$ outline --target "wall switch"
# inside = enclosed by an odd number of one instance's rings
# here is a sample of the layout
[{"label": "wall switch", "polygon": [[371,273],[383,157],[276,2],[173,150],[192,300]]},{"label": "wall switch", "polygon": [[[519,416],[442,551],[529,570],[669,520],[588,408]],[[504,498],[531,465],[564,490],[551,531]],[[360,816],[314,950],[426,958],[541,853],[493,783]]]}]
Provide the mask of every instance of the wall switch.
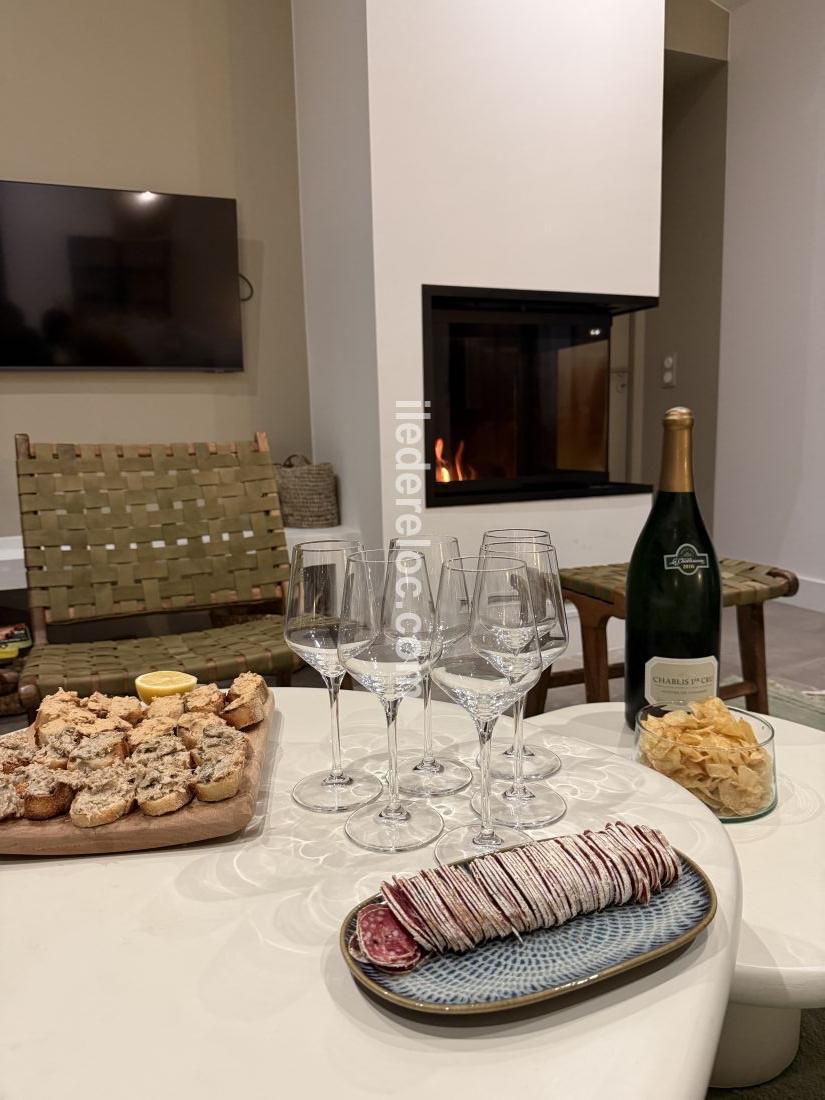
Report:
[{"label": "wall switch", "polygon": [[662,360],[661,371],[661,384],[662,388],[675,388],[677,381],[677,373],[678,357],[675,352],[665,355]]}]

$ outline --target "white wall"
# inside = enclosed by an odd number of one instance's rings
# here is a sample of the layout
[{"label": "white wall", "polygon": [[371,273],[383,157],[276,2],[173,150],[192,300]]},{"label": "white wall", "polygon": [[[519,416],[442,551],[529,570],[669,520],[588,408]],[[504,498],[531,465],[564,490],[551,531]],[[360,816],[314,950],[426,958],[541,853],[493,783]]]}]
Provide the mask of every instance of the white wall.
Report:
[{"label": "white wall", "polygon": [[723,295],[715,527],[715,542],[723,553],[793,568],[802,577],[798,603],[825,612],[825,427],[825,150],[825,69],[822,63],[822,44],[825,39],[825,5],[819,0],[752,0],[731,14]]},{"label": "white wall", "polygon": [[[648,295],[658,290],[664,0],[507,0],[296,0],[293,4],[302,214],[314,451],[360,478],[343,518],[386,539],[395,521],[395,402],[423,398],[421,290],[422,283]],[[540,512],[574,561],[609,561],[625,556],[638,528],[650,501],[643,498],[545,502],[538,505],[432,509],[426,525],[461,529],[469,546],[485,528]],[[333,305],[337,294],[359,310],[371,308],[374,333],[341,326]],[[378,406],[354,400],[373,370],[378,381]],[[366,457],[379,467],[382,489],[379,525],[374,508],[378,476]],[[370,205],[353,185],[367,168]],[[340,409],[354,442],[341,438]],[[358,102],[365,88],[369,104]]]},{"label": "white wall", "polygon": [[[663,37],[663,4],[642,0],[617,5],[608,0],[571,4],[557,0],[416,0],[367,0],[377,351],[379,368],[382,470],[392,470],[396,445],[391,429],[395,400],[423,398],[421,284],[655,295],[658,289]],[[553,531],[566,562],[618,561],[629,552],[650,502],[646,496],[632,500],[564,501],[433,509],[425,517],[428,527],[447,527],[465,535],[469,550],[487,526],[528,524],[528,514],[541,515]],[[390,537],[396,513],[392,480],[384,476],[384,536]],[[622,528],[631,514],[631,536]]]},{"label": "white wall", "polygon": [[342,520],[360,530],[367,546],[380,545],[381,533],[378,396],[376,359],[365,9],[363,0],[298,0],[293,6],[296,105],[300,162],[301,209],[307,342],[313,447],[316,461],[333,461],[339,480]]},{"label": "white wall", "polygon": [[309,411],[303,312],[289,0],[71,0],[0,0],[0,175],[6,179],[237,197],[241,268],[255,284],[255,297],[242,308],[246,372],[236,375],[162,373],[0,372],[0,536],[18,531],[13,434],[22,431],[41,441],[160,441],[250,438],[256,429],[267,429],[275,456],[310,448]]}]

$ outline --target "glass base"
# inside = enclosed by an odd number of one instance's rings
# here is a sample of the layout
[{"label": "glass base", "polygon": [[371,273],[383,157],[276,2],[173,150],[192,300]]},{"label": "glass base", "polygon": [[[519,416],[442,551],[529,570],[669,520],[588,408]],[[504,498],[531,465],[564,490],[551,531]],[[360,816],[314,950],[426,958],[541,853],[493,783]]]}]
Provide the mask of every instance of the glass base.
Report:
[{"label": "glass base", "polygon": [[375,800],[381,794],[382,784],[376,777],[356,769],[346,769],[345,776],[348,782],[342,783],[327,782],[330,773],[325,771],[314,773],[299,781],[292,790],[292,798],[297,804],[310,811],[320,813],[333,813],[350,812]]},{"label": "glass base", "polygon": [[444,825],[441,815],[433,808],[423,803],[403,804],[403,815],[394,820],[381,816],[388,803],[377,805],[367,805],[356,811],[345,821],[345,832],[353,842],[363,848],[378,852],[391,852],[408,851],[426,846],[441,835]]},{"label": "glass base", "polygon": [[470,785],[472,778],[471,769],[453,757],[446,755],[438,755],[434,766],[425,765],[420,756],[406,756],[399,759],[399,788],[402,794],[412,797],[422,798],[439,797],[460,792]]},{"label": "glass base", "polygon": [[[538,784],[528,788],[531,797],[526,798],[514,797],[507,797],[506,792],[511,789],[512,782],[495,784],[491,792],[491,800],[493,819],[496,826],[506,826],[516,828],[533,828],[549,825],[563,817],[567,810],[567,804],[563,797],[549,786]],[[472,798],[471,808],[480,818],[480,792]]]},{"label": "glass base", "polygon": [[513,828],[496,826],[493,837],[486,843],[475,843],[480,830],[479,825],[465,825],[448,830],[436,846],[435,855],[437,862],[442,865],[466,858],[484,855],[507,848],[522,846],[531,843],[531,838],[526,834]]},{"label": "glass base", "polygon": [[[561,767],[561,761],[555,753],[548,749],[536,744],[525,743],[523,757],[523,779],[528,780],[537,780],[547,778],[557,773]],[[491,775],[492,779],[512,780],[513,774],[513,752],[511,744],[505,751],[494,751],[491,755]]]}]

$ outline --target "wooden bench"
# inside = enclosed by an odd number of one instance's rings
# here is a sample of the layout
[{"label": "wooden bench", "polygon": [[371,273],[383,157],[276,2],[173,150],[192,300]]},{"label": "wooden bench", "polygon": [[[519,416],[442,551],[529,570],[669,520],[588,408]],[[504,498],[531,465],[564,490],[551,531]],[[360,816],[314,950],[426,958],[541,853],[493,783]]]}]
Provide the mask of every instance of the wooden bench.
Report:
[{"label": "wooden bench", "polygon": [[[530,716],[543,712],[547,690],[551,687],[584,683],[587,703],[609,701],[609,679],[624,675],[624,662],[608,663],[607,624],[611,617],[625,619],[625,594],[627,563],[608,565],[577,567],[561,570],[563,597],[577,608],[581,625],[583,656],[583,668],[554,672],[548,669],[528,696],[526,714]],[[723,606],[736,606],[738,635],[743,680],[720,687],[720,697],[727,699],[745,696],[748,709],[768,714],[768,704],[763,605],[766,600],[792,596],[798,591],[798,578],[794,573],[780,568],[734,559],[722,558],[720,564],[723,592]]]}]

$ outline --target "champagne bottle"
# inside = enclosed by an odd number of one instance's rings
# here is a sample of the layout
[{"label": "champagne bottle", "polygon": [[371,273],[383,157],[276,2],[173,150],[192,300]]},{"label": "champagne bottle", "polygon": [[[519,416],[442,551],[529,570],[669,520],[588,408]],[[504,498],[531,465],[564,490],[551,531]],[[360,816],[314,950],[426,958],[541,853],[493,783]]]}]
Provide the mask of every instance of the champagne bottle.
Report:
[{"label": "champagne bottle", "polygon": [[717,694],[721,615],[721,582],[717,558],[699,509],[694,490],[692,455],[693,413],[687,408],[675,407],[665,413],[661,472],[658,490],[649,516],[634,549],[627,574],[625,670],[625,711],[627,724],[633,729],[638,710],[649,703],[685,703]]}]

